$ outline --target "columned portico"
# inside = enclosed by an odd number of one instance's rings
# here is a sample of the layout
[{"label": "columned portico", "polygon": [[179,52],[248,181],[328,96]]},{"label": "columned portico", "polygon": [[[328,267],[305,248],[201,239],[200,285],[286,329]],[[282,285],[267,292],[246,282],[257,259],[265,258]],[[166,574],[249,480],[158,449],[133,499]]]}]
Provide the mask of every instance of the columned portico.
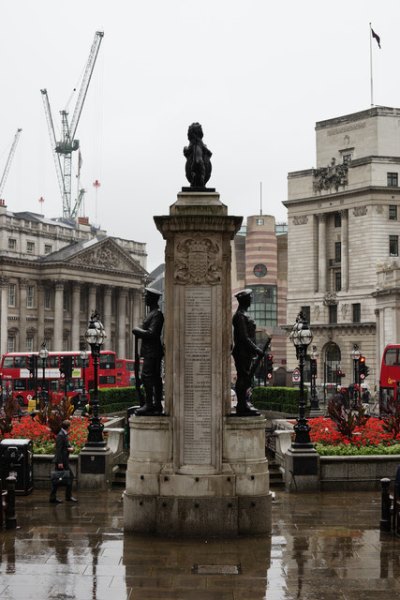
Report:
[{"label": "columned portico", "polygon": [[53,342],[55,351],[61,351],[63,348],[63,305],[64,283],[63,281],[57,281],[55,284],[54,316],[54,337]]},{"label": "columned portico", "polygon": [[117,348],[117,353],[119,357],[126,357],[126,319],[127,297],[127,293],[128,293],[126,288],[120,288],[118,296],[118,326],[117,333],[118,337]]},{"label": "columned portico", "polygon": [[111,323],[112,315],[112,298],[113,286],[106,286],[104,289],[104,296],[103,300],[104,310],[103,321],[105,330],[111,333],[112,327]]}]

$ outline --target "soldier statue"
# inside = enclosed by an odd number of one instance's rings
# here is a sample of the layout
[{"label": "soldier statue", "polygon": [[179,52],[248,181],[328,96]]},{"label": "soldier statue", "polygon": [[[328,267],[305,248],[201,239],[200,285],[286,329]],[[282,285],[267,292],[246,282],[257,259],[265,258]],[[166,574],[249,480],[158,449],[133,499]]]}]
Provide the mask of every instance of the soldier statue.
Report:
[{"label": "soldier statue", "polygon": [[[145,398],[144,405],[137,409],[135,413],[137,416],[160,415],[163,413],[162,399],[163,393],[163,387],[161,375],[161,365],[163,354],[163,348],[161,340],[161,336],[164,320],[163,314],[158,305],[161,294],[158,290],[149,287],[145,289],[145,303],[149,311],[142,324],[142,327],[136,327],[131,331],[136,337],[142,339],[140,356],[143,360],[143,365],[141,378],[145,392]],[[135,356],[135,360],[138,361],[139,356]]]},{"label": "soldier statue", "polygon": [[234,294],[238,301],[239,305],[232,319],[233,327],[234,345],[232,353],[234,360],[237,373],[237,377],[235,389],[237,399],[236,414],[239,416],[256,416],[260,414],[250,403],[248,394],[252,383],[251,368],[253,360],[257,356],[261,357],[265,353],[255,344],[255,338],[256,326],[254,321],[247,315],[247,311],[251,304],[252,289],[245,289]]}]

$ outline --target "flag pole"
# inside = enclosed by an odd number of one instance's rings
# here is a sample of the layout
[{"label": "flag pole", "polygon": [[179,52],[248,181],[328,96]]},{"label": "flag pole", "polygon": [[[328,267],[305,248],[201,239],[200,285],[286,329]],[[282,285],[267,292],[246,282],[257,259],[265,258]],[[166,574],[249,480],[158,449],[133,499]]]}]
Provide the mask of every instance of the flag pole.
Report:
[{"label": "flag pole", "polygon": [[372,54],[372,27],[370,22],[369,24],[370,30],[369,34],[370,42],[370,88],[371,104],[371,108],[373,105],[373,75]]}]

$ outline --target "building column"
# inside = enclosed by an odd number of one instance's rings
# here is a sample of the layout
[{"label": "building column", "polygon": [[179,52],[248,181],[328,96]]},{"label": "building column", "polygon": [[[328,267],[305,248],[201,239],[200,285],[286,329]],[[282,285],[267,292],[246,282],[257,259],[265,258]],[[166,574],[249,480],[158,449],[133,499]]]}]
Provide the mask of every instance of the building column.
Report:
[{"label": "building column", "polygon": [[54,337],[53,342],[55,351],[59,351],[63,350],[63,312],[64,290],[64,282],[58,280],[55,284],[55,290],[54,313],[54,322],[53,335]]},{"label": "building column", "polygon": [[2,277],[0,280],[1,299],[0,304],[1,315],[0,318],[0,353],[4,355],[7,351],[8,329],[8,291],[9,281],[7,277]]},{"label": "building column", "polygon": [[80,338],[80,307],[81,287],[80,283],[76,282],[77,283],[73,283],[72,290],[72,319],[71,334],[72,338],[71,342],[72,346],[72,350],[79,350],[80,348],[79,342]]},{"label": "building column", "polygon": [[110,344],[111,338],[112,316],[112,298],[113,286],[106,286],[104,289],[104,295],[103,299],[104,313],[102,321],[108,338],[108,344]]},{"label": "building column", "polygon": [[325,293],[327,289],[326,287],[327,281],[327,265],[326,242],[326,214],[320,214],[318,221],[318,291],[321,293]]},{"label": "building column", "polygon": [[28,281],[24,279],[20,279],[19,282],[19,351],[26,352],[26,315],[27,293],[27,289]]},{"label": "building column", "polygon": [[118,357],[122,358],[126,358],[126,315],[127,293],[127,289],[123,288],[120,288],[118,298],[118,322],[117,333],[118,337],[117,342],[117,353]]},{"label": "building column", "polygon": [[349,287],[349,256],[348,223],[348,210],[342,210],[341,213],[341,282],[343,291],[348,291]]},{"label": "building column", "polygon": [[[141,326],[143,320],[144,310],[144,303],[143,292],[140,288],[139,290],[133,290],[133,298],[132,303],[133,301],[132,318],[132,329],[135,327]],[[133,334],[131,339],[132,349],[132,356],[134,356],[135,340]]]},{"label": "building column", "polygon": [[45,286],[43,282],[39,282],[37,286],[37,301],[38,317],[37,338],[37,342],[38,348],[45,339],[45,312],[44,308],[45,294]]},{"label": "building column", "polygon": [[95,311],[97,311],[97,286],[93,285],[90,285],[89,288],[88,300],[88,304],[89,316]]}]

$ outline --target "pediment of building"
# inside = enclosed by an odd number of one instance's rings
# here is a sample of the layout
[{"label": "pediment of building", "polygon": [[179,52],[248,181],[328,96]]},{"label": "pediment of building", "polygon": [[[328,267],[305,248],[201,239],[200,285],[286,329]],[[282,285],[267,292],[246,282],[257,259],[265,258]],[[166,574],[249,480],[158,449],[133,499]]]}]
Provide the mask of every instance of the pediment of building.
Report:
[{"label": "pediment of building", "polygon": [[90,268],[103,269],[109,271],[115,271],[140,275],[144,273],[144,269],[127,252],[111,239],[101,241],[90,247],[81,250],[69,258],[66,262],[72,266],[80,266],[83,268]]}]

